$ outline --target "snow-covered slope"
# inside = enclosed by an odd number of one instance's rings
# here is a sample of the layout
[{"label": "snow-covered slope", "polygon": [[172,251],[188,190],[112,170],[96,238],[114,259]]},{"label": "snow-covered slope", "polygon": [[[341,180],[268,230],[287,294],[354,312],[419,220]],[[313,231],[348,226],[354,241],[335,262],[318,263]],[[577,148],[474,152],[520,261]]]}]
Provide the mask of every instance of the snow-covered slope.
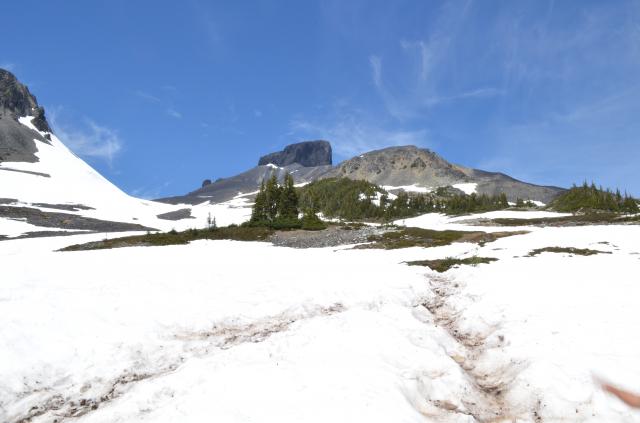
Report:
[{"label": "snow-covered slope", "polygon": [[[181,204],[174,205],[139,199],[128,195],[107,180],[84,161],[71,152],[55,134],[41,132],[32,123],[33,116],[20,117],[19,122],[26,127],[48,138],[48,143],[34,139],[37,150],[34,154],[38,160],[34,162],[0,162],[0,197],[5,205],[34,207],[43,211],[60,212],[60,206],[79,206],[76,210],[62,209],[63,212],[107,221],[131,223],[164,230],[173,228],[182,229],[193,227],[204,227],[208,216],[216,217],[218,224],[240,223],[248,218],[250,212],[248,200],[241,196],[224,203],[212,205],[205,200],[199,205]],[[171,212],[182,209],[190,209],[192,218],[173,221],[158,218],[157,215]],[[0,235],[16,236],[21,235],[10,228],[16,229],[15,221],[8,221],[0,217]],[[35,230],[44,228],[33,227],[28,229]]]},{"label": "snow-covered slope", "polygon": [[[532,231],[483,245],[456,243],[444,247],[391,250],[293,249],[252,242],[202,241],[183,246],[126,248],[113,250],[60,253],[51,251],[69,244],[100,238],[97,234],[55,238],[18,240],[0,243],[3,282],[0,286],[3,323],[0,327],[0,420],[14,423],[19,421],[138,422],[261,421],[296,422],[358,421],[375,422],[640,422],[639,416],[605,393],[592,381],[592,372],[640,392],[640,345],[635,334],[639,286],[634,279],[640,269],[640,225],[560,228],[528,228]],[[453,269],[441,274],[422,267],[408,267],[404,261],[475,255],[499,258],[496,263]],[[605,253],[589,257],[550,253],[527,257],[530,250],[550,246],[592,248]],[[439,228],[463,224],[443,221]]]}]

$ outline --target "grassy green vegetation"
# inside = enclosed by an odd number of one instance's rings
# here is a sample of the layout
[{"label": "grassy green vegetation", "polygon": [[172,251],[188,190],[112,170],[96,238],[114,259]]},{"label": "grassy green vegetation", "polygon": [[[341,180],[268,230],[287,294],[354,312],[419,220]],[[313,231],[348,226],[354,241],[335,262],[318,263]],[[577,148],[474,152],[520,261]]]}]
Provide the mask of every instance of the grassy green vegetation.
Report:
[{"label": "grassy green vegetation", "polygon": [[611,254],[611,252],[587,249],[581,249],[570,247],[544,247],[546,248],[535,249],[530,252],[527,256],[532,257],[540,254],[544,252],[559,253],[566,253],[574,255],[589,256],[599,254]]},{"label": "grassy green vegetation", "polygon": [[448,257],[444,259],[429,260],[411,261],[407,262],[408,265],[413,266],[426,266],[433,270],[441,273],[445,272],[454,266],[461,265],[470,265],[475,266],[479,264],[487,264],[499,260],[495,258],[475,256],[463,259],[460,259],[452,257]]},{"label": "grassy green vegetation", "polygon": [[640,216],[622,216],[618,213],[603,212],[599,213],[580,214],[568,216],[526,219],[504,218],[500,218],[489,220],[487,224],[502,226],[575,226],[595,224],[620,224],[640,222]]},{"label": "grassy green vegetation", "polygon": [[561,212],[603,212],[626,213],[639,213],[638,200],[631,197],[626,194],[622,195],[618,189],[614,193],[608,189],[597,188],[593,182],[590,186],[586,182],[581,186],[574,185],[572,188],[558,196],[550,205],[551,209]]},{"label": "grassy green vegetation", "polygon": [[109,239],[81,244],[72,245],[59,250],[62,251],[71,251],[92,250],[140,246],[159,246],[187,244],[192,241],[205,239],[210,240],[225,240],[252,241],[266,241],[273,232],[270,228],[260,227],[247,227],[232,225],[227,227],[221,227],[197,230],[198,229],[191,229],[180,232],[174,230],[164,233],[148,233],[144,235],[138,235]]},{"label": "grassy green vegetation", "polygon": [[441,231],[426,229],[409,227],[387,232],[380,235],[373,235],[368,238],[369,243],[354,247],[361,249],[394,249],[414,247],[432,247],[448,245],[454,242],[468,242],[477,243],[483,245],[503,237],[527,233],[522,231],[512,232],[495,232],[491,233],[476,231],[459,231],[449,230]]}]

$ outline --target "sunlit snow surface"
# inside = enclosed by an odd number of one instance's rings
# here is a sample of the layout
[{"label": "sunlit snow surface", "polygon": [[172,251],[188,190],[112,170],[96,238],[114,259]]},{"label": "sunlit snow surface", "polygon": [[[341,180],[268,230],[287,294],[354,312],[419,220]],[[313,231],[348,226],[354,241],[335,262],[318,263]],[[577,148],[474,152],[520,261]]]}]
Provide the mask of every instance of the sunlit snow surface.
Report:
[{"label": "sunlit snow surface", "polygon": [[[199,228],[206,226],[208,215],[215,217],[218,225],[240,223],[250,217],[250,202],[246,196],[239,196],[225,203],[211,205],[204,198],[202,204],[195,206],[184,204],[174,205],[139,199],[126,194],[73,154],[54,134],[50,134],[51,140],[49,144],[36,140],[38,163],[10,162],[0,163],[0,198],[16,199],[14,206],[34,207],[34,203],[63,204],[79,204],[92,208],[73,212],[35,207],[47,211],[70,213],[97,219],[120,222],[134,223],[161,230]],[[157,218],[157,215],[181,209],[190,207],[193,218],[171,221]],[[16,223],[0,217],[0,235],[11,236],[18,236]],[[31,122],[32,117],[23,117],[18,120],[24,125],[37,131]],[[45,230],[46,228],[33,228],[24,226],[25,232],[36,230]]]},{"label": "sunlit snow surface", "polygon": [[[61,246],[101,238],[97,234],[0,242],[2,268],[0,346],[0,421],[15,422],[33,413],[33,422],[51,422],[62,416],[77,415],[78,422],[169,422],[230,421],[325,422],[329,421],[406,422],[442,421],[453,422],[488,421],[490,415],[503,417],[495,421],[582,421],[640,421],[638,415],[602,392],[592,383],[592,372],[640,392],[640,340],[636,335],[640,261],[640,226],[595,226],[567,228],[529,228],[532,233],[504,238],[484,246],[462,243],[429,249],[367,250],[332,248],[298,250],[254,242],[202,241],[183,246],[142,247],[82,252],[53,252]],[[443,274],[405,265],[403,261],[475,255],[500,258],[493,264],[455,268]],[[550,246],[570,246],[611,252],[588,257],[549,253],[525,258],[532,249]],[[438,218],[442,229],[462,225],[443,216],[431,215],[406,221],[432,227]],[[528,213],[521,217],[537,217],[542,213]]]}]

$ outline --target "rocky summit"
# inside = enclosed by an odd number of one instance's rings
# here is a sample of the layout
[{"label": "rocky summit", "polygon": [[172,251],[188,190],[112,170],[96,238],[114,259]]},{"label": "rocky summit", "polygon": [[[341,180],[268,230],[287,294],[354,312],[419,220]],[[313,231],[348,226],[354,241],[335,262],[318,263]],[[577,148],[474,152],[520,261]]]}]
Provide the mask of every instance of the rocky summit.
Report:
[{"label": "rocky summit", "polygon": [[324,177],[345,177],[364,180],[380,185],[389,187],[408,186],[417,186],[429,188],[473,184],[473,191],[479,194],[496,195],[504,192],[510,200],[514,201],[519,198],[539,201],[547,203],[557,196],[564,189],[557,187],[535,185],[520,181],[502,173],[484,171],[450,163],[433,151],[413,146],[398,146],[372,151],[347,160],[338,165]]},{"label": "rocky summit", "polygon": [[414,146],[400,146],[387,148],[366,153],[340,163],[331,173],[331,176],[346,177],[353,179],[360,179],[381,185],[395,186],[418,185],[429,187],[449,185],[467,181],[467,175],[463,167],[451,164],[432,151]]},{"label": "rocky summit", "polygon": [[257,166],[272,164],[281,167],[292,165],[296,163],[304,167],[314,167],[319,166],[332,165],[332,149],[329,141],[319,140],[317,141],[306,141],[286,146],[284,150],[268,154],[260,158]]}]

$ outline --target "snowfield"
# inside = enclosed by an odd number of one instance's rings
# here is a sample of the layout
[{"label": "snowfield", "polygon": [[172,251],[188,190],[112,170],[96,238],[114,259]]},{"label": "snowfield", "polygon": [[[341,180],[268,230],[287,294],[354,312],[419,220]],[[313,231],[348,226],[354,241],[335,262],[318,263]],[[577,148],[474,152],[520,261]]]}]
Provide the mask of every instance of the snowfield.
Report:
[{"label": "snowfield", "polygon": [[[135,422],[263,421],[292,422],[362,421],[373,422],[568,422],[640,422],[640,415],[601,391],[592,380],[594,374],[640,392],[640,340],[636,335],[640,261],[640,225],[554,228],[528,228],[531,233],[503,238],[483,246],[458,242],[444,247],[391,250],[354,250],[347,248],[293,249],[255,242],[199,241],[185,246],[141,247],[79,252],[54,252],[62,246],[104,237],[94,234],[0,242],[0,261],[2,265],[0,347],[0,420],[10,422]],[[476,255],[500,259],[490,264],[457,267],[441,274],[419,266],[406,266],[405,261]],[[586,257],[553,252],[527,257],[533,249],[553,246],[587,248],[605,253]],[[405,220],[415,226],[447,228],[465,225],[438,214]]]}]

